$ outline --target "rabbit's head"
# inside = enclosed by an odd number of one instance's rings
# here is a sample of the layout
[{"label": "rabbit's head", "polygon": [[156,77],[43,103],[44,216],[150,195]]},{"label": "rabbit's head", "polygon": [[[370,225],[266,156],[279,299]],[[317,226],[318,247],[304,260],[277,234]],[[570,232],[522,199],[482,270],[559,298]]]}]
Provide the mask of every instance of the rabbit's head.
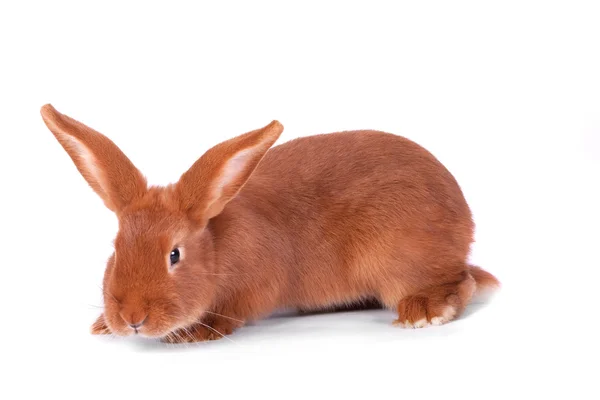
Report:
[{"label": "rabbit's head", "polygon": [[60,113],[49,104],[41,108],[43,120],[73,161],[80,173],[118,219],[119,227],[114,243],[115,249],[108,262],[103,283],[105,309],[103,318],[109,330],[118,335],[140,334],[150,337],[161,337],[176,329],[187,326],[199,319],[211,304],[216,292],[218,281],[222,276],[216,263],[211,231],[207,226],[210,219],[218,215],[243,186],[266,153],[283,131],[282,125],[275,121],[260,129],[249,132],[219,144],[209,150],[186,171],[177,183],[163,187],[148,187],[146,179],[127,157],[110,139],[77,121]]}]

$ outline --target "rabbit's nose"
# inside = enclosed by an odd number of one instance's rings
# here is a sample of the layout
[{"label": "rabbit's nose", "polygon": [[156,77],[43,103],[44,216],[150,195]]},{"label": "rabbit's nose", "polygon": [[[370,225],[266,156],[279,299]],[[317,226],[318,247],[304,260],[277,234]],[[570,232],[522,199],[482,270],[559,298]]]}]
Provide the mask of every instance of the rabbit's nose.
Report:
[{"label": "rabbit's nose", "polygon": [[121,312],[121,316],[124,321],[128,326],[136,331],[143,325],[147,318],[147,314],[138,312]]}]

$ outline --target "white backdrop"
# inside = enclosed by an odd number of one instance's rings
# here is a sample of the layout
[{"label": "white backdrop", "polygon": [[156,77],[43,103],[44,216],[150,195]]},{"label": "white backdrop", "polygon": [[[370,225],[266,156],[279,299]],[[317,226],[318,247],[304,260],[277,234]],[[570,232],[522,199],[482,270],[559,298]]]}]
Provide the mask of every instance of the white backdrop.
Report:
[{"label": "white backdrop", "polygon": [[[160,6],[146,2],[3,2],[0,8],[0,172],[2,180],[1,241],[4,261],[0,289],[0,334],[1,398],[202,398],[414,398],[446,396],[469,398],[543,397],[550,393],[571,398],[597,398],[599,241],[600,123],[600,7],[596,1],[517,1],[491,2],[309,2],[165,2]],[[280,143],[299,136],[338,130],[372,128],[404,135],[431,150],[455,174],[473,210],[478,231],[471,259],[500,278],[504,289],[484,306],[471,306],[464,317],[445,326],[416,331],[391,327],[394,314],[384,311],[270,319],[237,331],[231,339],[177,348],[142,340],[93,337],[87,332],[102,305],[99,285],[117,226],[115,218],[90,189],[42,121],[38,109],[46,103],[110,136],[154,184],[175,181],[209,146],[277,119],[286,127]]]}]

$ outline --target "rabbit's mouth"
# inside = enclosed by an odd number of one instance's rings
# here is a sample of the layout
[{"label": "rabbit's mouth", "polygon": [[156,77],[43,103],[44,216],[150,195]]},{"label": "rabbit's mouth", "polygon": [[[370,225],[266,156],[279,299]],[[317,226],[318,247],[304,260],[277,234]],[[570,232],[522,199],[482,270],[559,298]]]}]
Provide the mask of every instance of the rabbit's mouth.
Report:
[{"label": "rabbit's mouth", "polygon": [[160,338],[166,336],[172,331],[174,326],[178,326],[181,322],[177,315],[180,314],[174,305],[167,307],[166,304],[148,304],[148,306],[131,311],[132,309],[125,307],[121,304],[107,304],[105,308],[106,323],[111,332],[119,336],[134,336],[152,338]]}]

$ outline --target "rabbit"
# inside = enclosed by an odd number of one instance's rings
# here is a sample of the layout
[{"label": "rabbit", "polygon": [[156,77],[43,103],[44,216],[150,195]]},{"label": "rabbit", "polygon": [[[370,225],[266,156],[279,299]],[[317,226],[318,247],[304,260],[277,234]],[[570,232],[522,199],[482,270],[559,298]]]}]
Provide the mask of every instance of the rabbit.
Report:
[{"label": "rabbit", "polygon": [[444,324],[458,317],[477,292],[500,287],[496,277],[467,261],[475,233],[472,213],[455,178],[431,153],[411,140],[395,134],[372,130],[343,131],[297,138],[274,147],[284,128],[276,119],[261,128],[242,134],[208,149],[173,185],[153,186],[112,140],[46,104],[40,110],[44,122],[70,157],[83,177],[118,219],[118,230],[103,278],[104,309],[91,328],[91,334],[137,335],[170,343],[193,342],[223,338],[248,323],[265,318],[280,309],[314,311],[374,302],[398,315],[391,323],[408,329]]}]

